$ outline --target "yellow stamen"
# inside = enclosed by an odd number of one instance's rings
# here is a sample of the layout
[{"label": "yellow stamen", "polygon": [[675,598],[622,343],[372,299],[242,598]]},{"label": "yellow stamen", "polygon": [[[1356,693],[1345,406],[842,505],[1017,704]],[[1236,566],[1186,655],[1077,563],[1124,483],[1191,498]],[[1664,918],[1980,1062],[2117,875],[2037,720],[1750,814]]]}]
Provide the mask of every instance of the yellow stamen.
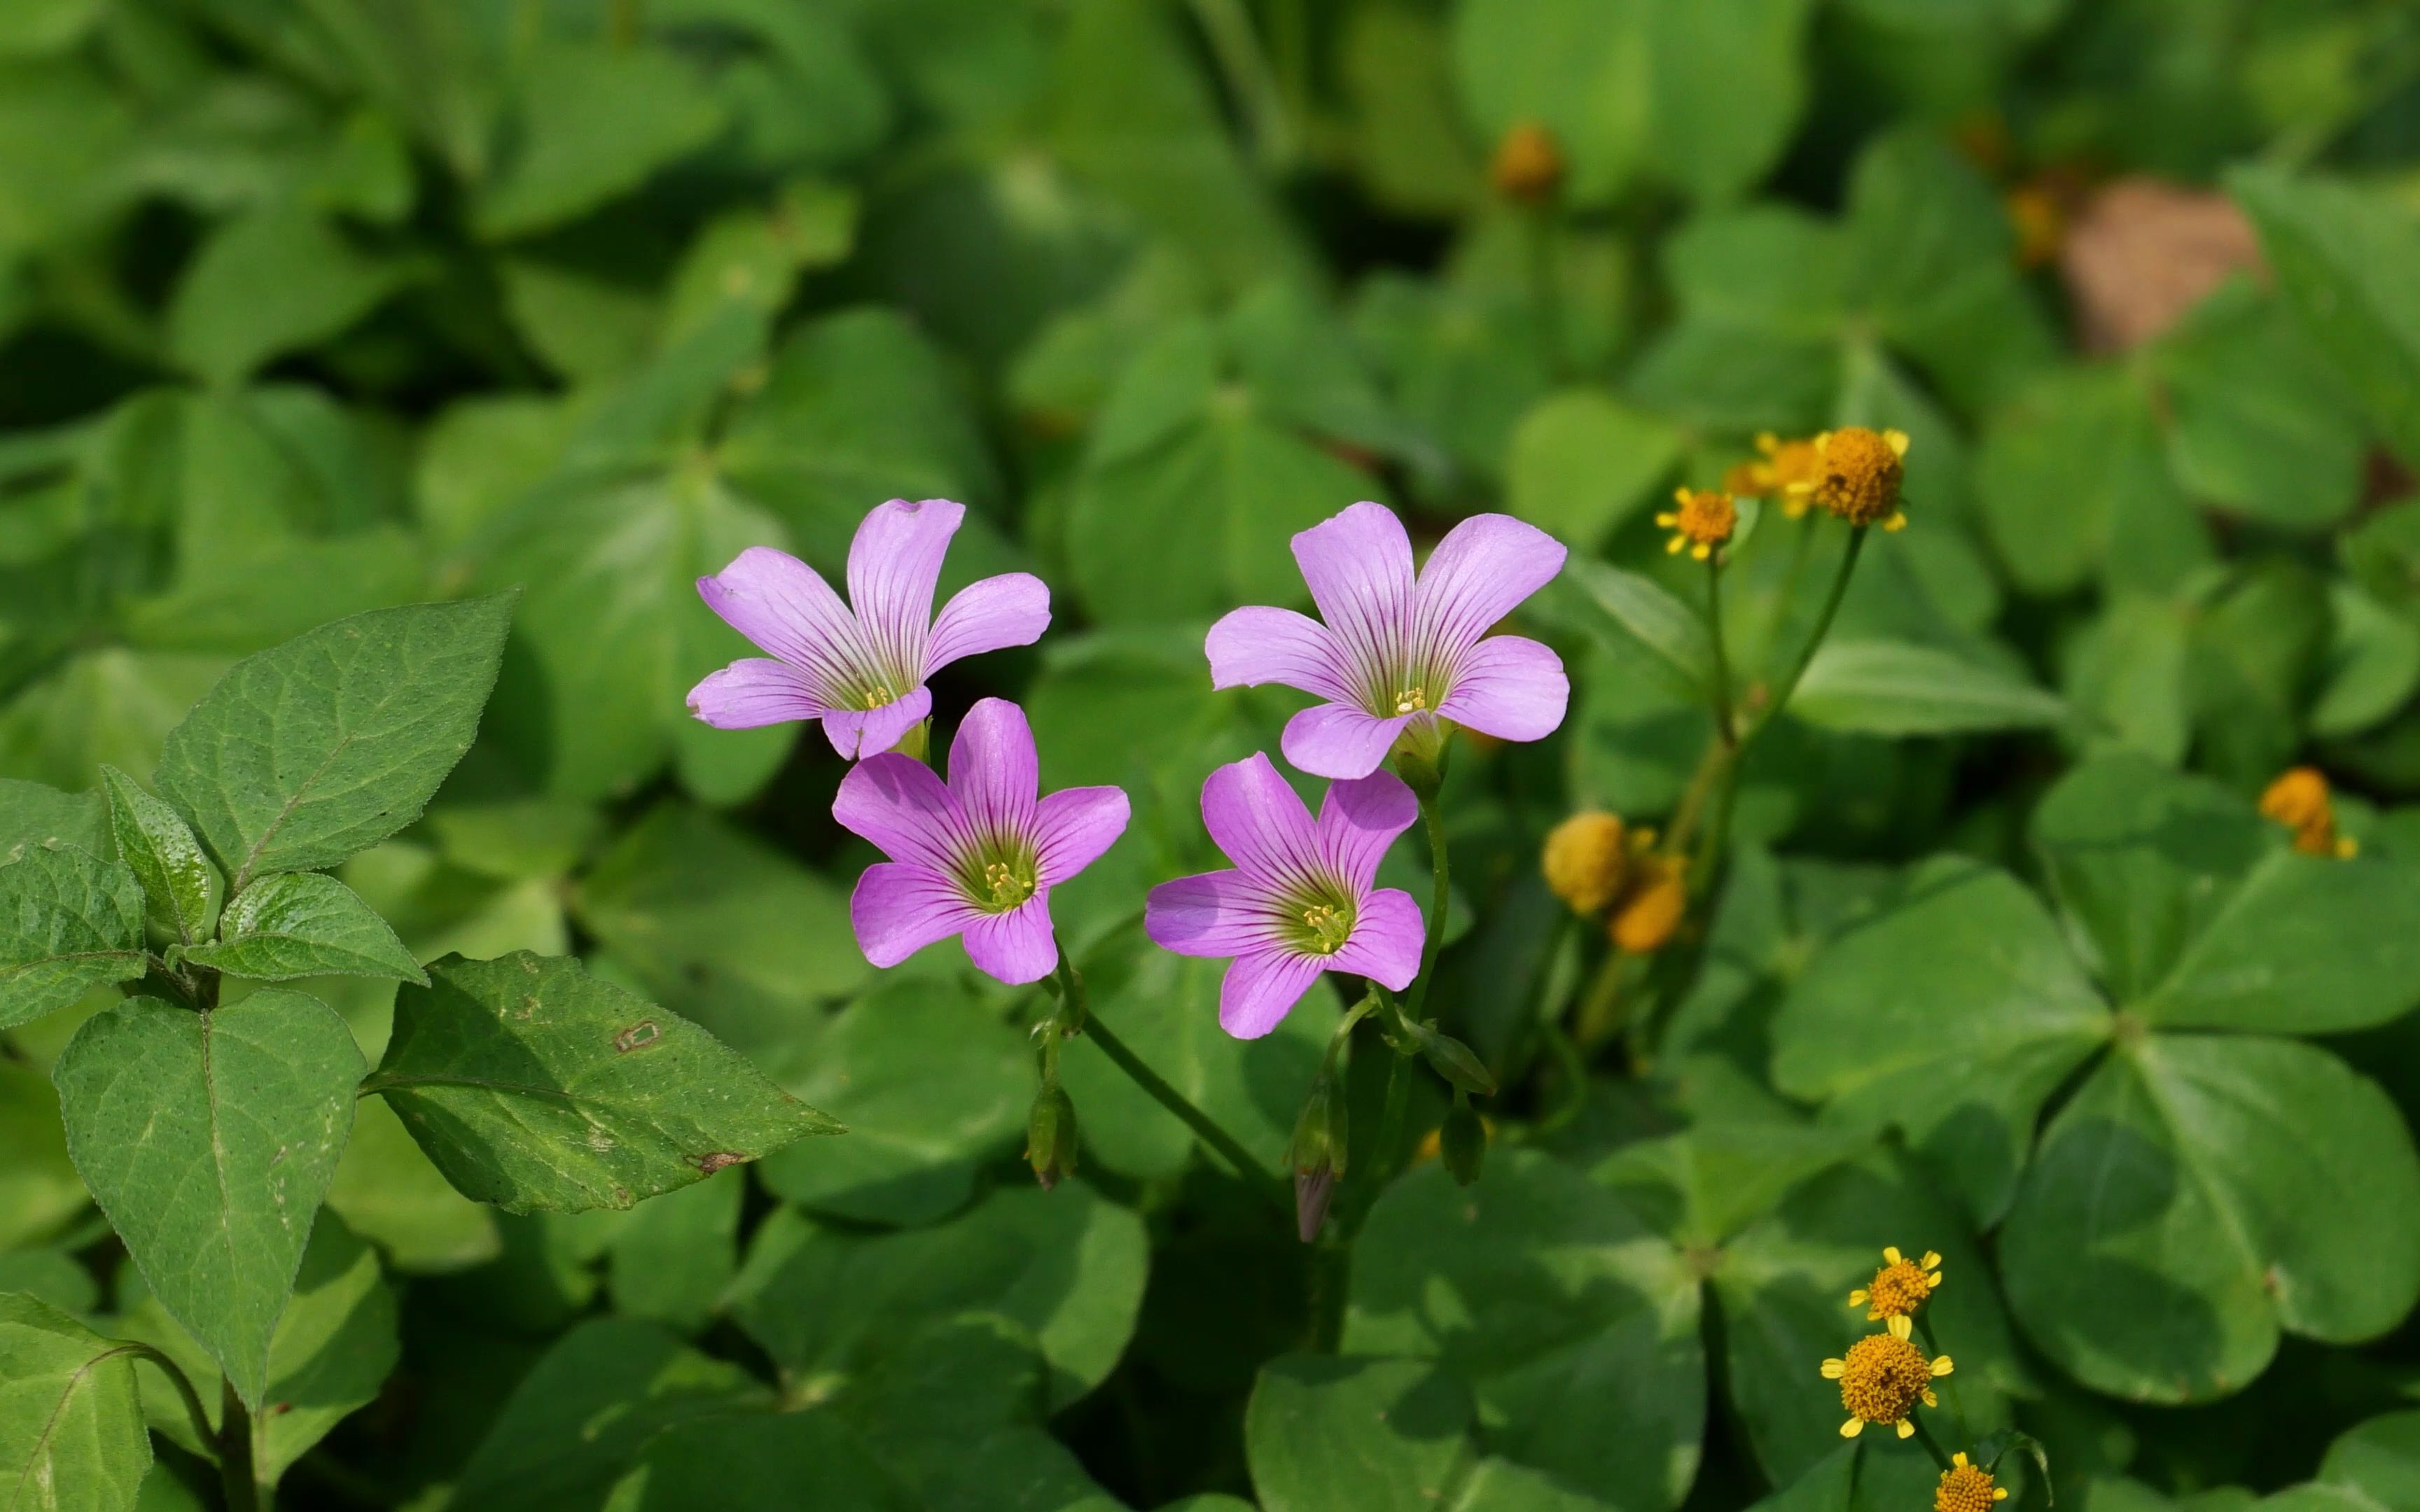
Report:
[{"label": "yellow stamen", "polygon": [[1351,928],[1350,920],[1338,908],[1320,903],[1305,910],[1301,917],[1313,937],[1313,949],[1324,954],[1333,954],[1349,939]]},{"label": "yellow stamen", "polygon": [[1895,531],[1905,524],[1900,509],[1900,492],[1903,475],[1903,460],[1909,442],[1903,431],[1848,427],[1820,435],[1814,442],[1821,468],[1811,489],[1814,501],[1853,525],[1880,525]]},{"label": "yellow stamen", "polygon": [[1395,703],[1395,712],[1399,715],[1406,715],[1425,710],[1428,706],[1424,687],[1416,686],[1399,692]]},{"label": "yellow stamen", "polygon": [[1989,1512],[1997,1503],[2007,1500],[2008,1489],[1995,1486],[1993,1474],[1972,1464],[1964,1451],[1952,1455],[1951,1468],[1941,1474],[1936,1491],[1935,1512]]},{"label": "yellow stamen", "polygon": [[1930,1361],[1913,1344],[1887,1332],[1867,1336],[1852,1347],[1845,1358],[1823,1361],[1821,1374],[1839,1382],[1842,1406],[1852,1416],[1842,1429],[1843,1436],[1854,1436],[1866,1423],[1899,1427],[1902,1438],[1914,1431],[1907,1418],[1918,1403],[1931,1407],[1937,1400],[1929,1384],[1934,1378],[1950,1373],[1951,1362],[1947,1355]]}]

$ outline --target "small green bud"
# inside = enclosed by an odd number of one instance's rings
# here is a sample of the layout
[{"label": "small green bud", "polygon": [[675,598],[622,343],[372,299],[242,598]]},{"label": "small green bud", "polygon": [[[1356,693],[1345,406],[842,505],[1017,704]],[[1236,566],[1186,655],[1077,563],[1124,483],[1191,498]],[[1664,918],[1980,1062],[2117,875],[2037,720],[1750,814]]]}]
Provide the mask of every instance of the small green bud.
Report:
[{"label": "small green bud", "polygon": [[1462,1092],[1485,1096],[1495,1094],[1497,1088],[1495,1078],[1472,1050],[1462,1041],[1435,1031],[1433,1021],[1416,1025],[1406,1024],[1420,1054],[1438,1075]]},{"label": "small green bud", "polygon": [[1325,1071],[1314,1080],[1301,1108],[1287,1156],[1294,1172],[1299,1237],[1305,1244],[1314,1242],[1326,1215],[1337,1180],[1346,1168],[1348,1122],[1345,1100],[1338,1094]]},{"label": "small green bud", "polygon": [[1439,1144],[1442,1162],[1458,1185],[1468,1187],[1479,1179],[1488,1139],[1483,1120],[1469,1105],[1466,1097],[1458,1095],[1440,1130]]},{"label": "small green bud", "polygon": [[1035,1099],[1029,1113],[1027,1159],[1041,1185],[1047,1192],[1077,1168],[1078,1137],[1075,1109],[1063,1088],[1054,1084],[1044,1088]]}]

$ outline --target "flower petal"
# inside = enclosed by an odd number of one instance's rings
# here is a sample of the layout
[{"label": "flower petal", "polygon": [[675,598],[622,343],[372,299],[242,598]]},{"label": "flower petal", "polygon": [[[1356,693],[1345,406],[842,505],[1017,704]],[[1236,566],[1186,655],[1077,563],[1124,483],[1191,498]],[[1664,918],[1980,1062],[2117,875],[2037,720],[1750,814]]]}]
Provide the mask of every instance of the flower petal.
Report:
[{"label": "flower petal", "polygon": [[1379,769],[1402,731],[1417,715],[1379,718],[1344,703],[1326,702],[1300,711],[1289,719],[1281,737],[1281,750],[1291,764],[1308,774],[1340,779],[1363,778]]},{"label": "flower petal", "polygon": [[964,505],[946,500],[914,501],[893,499],[872,509],[858,528],[849,550],[846,572],[850,603],[868,647],[884,671],[914,678],[924,666],[933,615],[933,598],[949,543],[964,518]]},{"label": "flower petal", "polygon": [[1445,537],[1423,566],[1417,593],[1420,645],[1433,654],[1450,654],[1476,643],[1487,629],[1559,574],[1567,555],[1566,548],[1544,532],[1504,514],[1483,514],[1465,519]]},{"label": "flower petal", "polygon": [[736,730],[822,717],[826,709],[799,671],[784,662],[767,658],[744,658],[708,675],[690,690],[687,702],[692,716],[717,729]]},{"label": "flower petal", "polygon": [[920,865],[878,862],[862,872],[850,900],[850,918],[860,946],[869,962],[879,968],[896,965],[923,948],[958,933],[985,916],[972,906],[950,879]]},{"label": "flower petal", "polygon": [[897,745],[909,728],[930,715],[931,700],[930,689],[918,686],[889,704],[871,710],[830,708],[825,712],[822,725],[836,752],[852,760],[885,752]]},{"label": "flower petal", "polygon": [[1040,882],[1046,886],[1063,883],[1082,872],[1120,837],[1130,820],[1130,804],[1124,791],[1112,785],[1062,790],[1043,797],[1037,807],[1036,826]]},{"label": "flower petal", "polygon": [[991,651],[1036,642],[1050,623],[1049,590],[1043,580],[1029,573],[1011,573],[985,579],[964,587],[945,604],[932,625],[923,666],[926,675],[955,660]]},{"label": "flower petal", "polygon": [[1202,816],[1211,836],[1228,858],[1255,882],[1287,884],[1316,875],[1319,854],[1315,825],[1305,804],[1262,752],[1214,769],[1202,789]]},{"label": "flower petal", "polygon": [[1381,770],[1362,779],[1332,782],[1323,801],[1317,822],[1322,855],[1357,894],[1371,887],[1383,857],[1395,840],[1419,819],[1418,800],[1408,786],[1392,773]]},{"label": "flower petal", "polygon": [[745,549],[719,574],[696,579],[699,594],[712,610],[759,648],[799,669],[827,703],[843,702],[839,695],[851,687],[861,656],[856,619],[814,568],[783,551],[762,546]]},{"label": "flower petal", "polygon": [[882,752],[859,763],[843,777],[831,809],[834,820],[846,829],[874,844],[892,859],[943,872],[952,869],[966,832],[958,799],[926,765],[904,755]]},{"label": "flower petal", "polygon": [[1040,888],[1020,906],[1002,914],[981,914],[964,928],[964,944],[970,958],[978,968],[1004,983],[1018,985],[1039,980],[1055,970],[1059,956],[1047,906],[1047,888]]},{"label": "flower petal", "polygon": [[1358,909],[1351,937],[1326,963],[1331,969],[1373,979],[1394,992],[1406,989],[1418,974],[1425,937],[1421,915],[1413,897],[1401,889],[1388,888],[1372,892]]},{"label": "flower petal", "polygon": [[1349,701],[1357,695],[1346,684],[1346,660],[1333,634],[1317,621],[1290,609],[1257,605],[1233,610],[1213,625],[1204,642],[1216,689],[1276,683],[1315,694],[1325,699]]},{"label": "flower petal", "polygon": [[1033,832],[1039,780],[1037,754],[1027,716],[1018,705],[996,697],[975,702],[960,724],[949,754],[949,784],[961,805],[967,821],[976,834],[1002,834],[1031,838]]},{"label": "flower petal", "polygon": [[1235,869],[1178,878],[1153,887],[1146,898],[1145,930],[1156,944],[1177,954],[1203,957],[1233,957],[1255,951],[1273,945],[1275,905],[1267,890]]},{"label": "flower petal", "polygon": [[1399,518],[1384,505],[1361,501],[1293,538],[1293,551],[1323,618],[1342,652],[1348,682],[1372,688],[1373,698],[1388,691],[1375,687],[1406,661],[1415,625],[1415,579],[1410,541]]},{"label": "flower petal", "polygon": [[1437,711],[1440,717],[1506,741],[1535,741],[1557,730],[1566,714],[1570,685],[1559,655],[1542,643],[1509,634],[1485,639],[1466,653],[1450,693]]},{"label": "flower petal", "polygon": [[1240,956],[1229,966],[1221,984],[1219,1016],[1221,1027],[1237,1039],[1256,1039],[1270,1033],[1302,997],[1325,967],[1325,959],[1277,950],[1261,950]]}]

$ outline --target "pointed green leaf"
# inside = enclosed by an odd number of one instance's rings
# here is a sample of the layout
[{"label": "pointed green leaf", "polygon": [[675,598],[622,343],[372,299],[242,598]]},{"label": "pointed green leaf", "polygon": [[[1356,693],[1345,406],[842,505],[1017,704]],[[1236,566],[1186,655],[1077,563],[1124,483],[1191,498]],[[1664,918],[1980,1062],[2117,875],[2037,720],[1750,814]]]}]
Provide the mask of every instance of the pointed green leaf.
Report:
[{"label": "pointed green leaf", "polygon": [[143,790],[116,766],[101,767],[111,823],[119,858],[135,872],[155,915],[173,928],[186,945],[211,938],[221,897],[221,879],[191,830],[170,806]]},{"label": "pointed green leaf", "polygon": [[133,872],[121,864],[101,860],[72,845],[30,848],[19,860],[0,866],[0,1029],[23,1024],[70,1005],[94,985],[140,978],[147,967],[143,930],[144,896]]},{"label": "pointed green leaf", "polygon": [[313,1222],[350,1130],[356,1088],[365,1068],[350,1031],[330,1008],[301,992],[271,988],[204,1014],[147,997],[131,998],[86,1021],[54,1068],[71,1157],[155,1296],[218,1361],[247,1401],[258,1406],[268,1381],[271,1341],[287,1304]]},{"label": "pointed green leaf", "polygon": [[323,872],[283,873],[257,881],[239,894],[225,915],[219,943],[183,949],[181,958],[234,976],[277,980],[324,975],[367,976],[426,984],[427,979],[387,923],[349,887]]},{"label": "pointed green leaf", "polygon": [[467,1196],[517,1211],[623,1208],[814,1134],[842,1132],[837,1122],[778,1089],[743,1057],[681,1016],[586,973],[578,962],[520,951],[493,961],[441,960],[430,968],[431,984],[400,992],[387,1056],[364,1090],[384,1093],[432,1161]]},{"label": "pointed green leaf", "polygon": [[108,847],[108,818],[98,793],[69,793],[36,782],[0,777],[0,866],[19,859],[31,848],[63,843],[77,846],[98,856]]},{"label": "pointed green leaf", "polygon": [[152,1459],[130,1349],[91,1333],[70,1316],[23,1293],[0,1293],[0,1506],[11,1512],[116,1512],[132,1507]]},{"label": "pointed green leaf", "polygon": [[1474,1456],[1469,1437],[1474,1416],[1468,1393],[1432,1362],[1415,1359],[1357,1359],[1300,1354],[1281,1356],[1261,1369],[1247,1410],[1244,1434],[1254,1490],[1268,1512],[1316,1512],[1343,1507],[1399,1508],[1457,1504],[1451,1495]]},{"label": "pointed green leaf", "polygon": [[2182,953],[2172,975],[2135,1007],[2146,1019],[2171,1026],[2312,1034],[2337,1032],[2384,1024],[2420,1003],[2420,872],[2406,863],[2364,857],[2350,860],[2296,854],[2281,845],[2254,867]]},{"label": "pointed green leaf", "polygon": [[258,875],[331,867],[412,822],[472,742],[498,669],[515,596],[504,594],[470,601],[375,610],[333,623],[236,664],[168,736],[156,781],[159,791],[194,824],[238,894]]},{"label": "pointed green leaf", "polygon": [[1896,640],[1830,639],[1808,665],[1788,710],[1792,716],[1826,729],[1897,737],[2050,726],[2067,716],[2063,701],[2004,670],[1975,662],[1931,646]]}]

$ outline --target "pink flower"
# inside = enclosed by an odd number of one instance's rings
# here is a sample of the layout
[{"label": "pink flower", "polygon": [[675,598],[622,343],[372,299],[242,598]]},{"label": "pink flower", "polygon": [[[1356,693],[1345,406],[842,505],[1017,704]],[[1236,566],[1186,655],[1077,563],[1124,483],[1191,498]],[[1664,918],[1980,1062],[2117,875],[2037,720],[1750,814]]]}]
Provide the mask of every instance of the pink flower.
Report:
[{"label": "pink flower", "polygon": [[862,873],[851,900],[851,920],[862,951],[876,967],[893,966],[929,944],[958,934],[976,967],[1006,983],[1035,982],[1054,970],[1059,957],[1047,904],[1050,887],[1078,874],[1109,848],[1129,822],[1129,800],[1115,787],[1073,788],[1038,798],[1038,761],[1025,712],[1006,700],[984,699],[971,707],[952,743],[947,784],[923,764],[897,753],[877,753],[859,763],[843,778],[833,808],[834,819],[891,857]]},{"label": "pink flower", "polygon": [[1409,537],[1390,509],[1362,501],[1293,538],[1293,551],[1325,623],[1279,607],[1249,607],[1226,614],[1210,630],[1206,644],[1216,687],[1278,683],[1314,694],[1324,701],[1290,719],[1280,744],[1288,762],[1306,773],[1337,779],[1362,778],[1378,769],[1406,730],[1431,733],[1445,719],[1508,741],[1539,740],[1560,725],[1568,700],[1569,683],[1557,654],[1538,641],[1512,636],[1486,637],[1487,630],[1558,574],[1566,549],[1544,532],[1504,515],[1484,514],[1462,521],[1440,543],[1416,579]]},{"label": "pink flower", "polygon": [[1221,983],[1220,1026],[1236,1038],[1253,1039],[1269,1033],[1325,970],[1366,976],[1400,992],[1417,976],[1425,933],[1415,900],[1400,889],[1373,889],[1374,877],[1387,849],[1419,815],[1410,788],[1388,772],[1330,785],[1316,820],[1263,753],[1214,770],[1203,786],[1202,807],[1208,832],[1235,868],[1174,880],[1153,888],[1147,898],[1146,931],[1159,946],[1183,955],[1234,958]]},{"label": "pink flower", "polygon": [[932,602],[948,544],[964,517],[964,505],[942,499],[913,502],[892,500],[869,512],[854,537],[846,564],[849,601],[845,604],[813,568],[784,552],[763,547],[747,548],[721,573],[697,581],[707,606],[769,656],[742,659],[707,676],[690,692],[688,705],[698,719],[721,729],[742,729],[792,720],[820,719],[836,751],[850,759],[888,749],[930,712],[929,675],[964,656],[1036,641],[1050,621],[1048,589],[1032,574],[1004,574],[968,585],[933,616]]}]

